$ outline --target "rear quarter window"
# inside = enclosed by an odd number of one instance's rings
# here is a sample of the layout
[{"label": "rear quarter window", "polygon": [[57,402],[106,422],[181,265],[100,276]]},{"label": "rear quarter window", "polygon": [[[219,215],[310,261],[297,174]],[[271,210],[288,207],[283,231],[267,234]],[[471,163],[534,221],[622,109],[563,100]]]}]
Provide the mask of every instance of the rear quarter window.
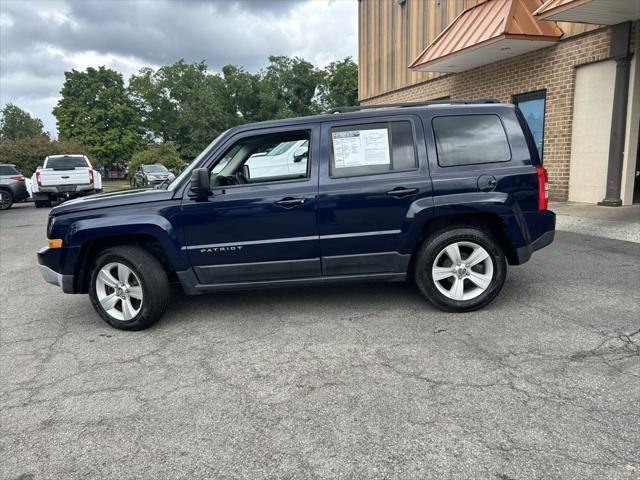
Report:
[{"label": "rear quarter window", "polygon": [[439,165],[444,167],[502,162],[508,162],[511,158],[511,153],[507,137],[501,121],[497,115],[488,114],[470,115],[444,116],[433,118],[432,123]]},{"label": "rear quarter window", "polygon": [[5,165],[0,165],[0,175],[19,175],[19,172],[13,166]]}]

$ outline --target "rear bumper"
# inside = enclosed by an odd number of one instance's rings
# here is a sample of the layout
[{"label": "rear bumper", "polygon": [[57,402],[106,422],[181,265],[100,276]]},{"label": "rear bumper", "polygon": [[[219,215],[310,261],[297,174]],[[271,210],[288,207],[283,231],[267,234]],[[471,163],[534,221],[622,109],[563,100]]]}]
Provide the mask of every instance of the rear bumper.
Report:
[{"label": "rear bumper", "polygon": [[78,195],[82,195],[94,193],[96,191],[94,184],[83,184],[79,185],[72,185],[50,186],[39,186],[36,193],[51,194],[62,196],[71,195],[77,196]]},{"label": "rear bumper", "polygon": [[17,201],[21,201],[25,200],[29,197],[29,193],[26,187],[26,186],[25,182],[19,182],[20,184],[16,186],[15,191],[14,200]]},{"label": "rear bumper", "polygon": [[29,194],[27,190],[26,185],[24,181],[20,182],[16,181],[17,182],[9,183],[2,186],[6,188],[10,191],[14,202],[20,202],[28,198]]},{"label": "rear bumper", "polygon": [[527,215],[526,220],[528,227],[530,239],[529,244],[516,248],[517,264],[522,264],[528,261],[534,252],[549,245],[553,242],[555,235],[555,213],[547,210]]},{"label": "rear bumper", "polygon": [[65,274],[60,271],[60,264],[61,254],[63,249],[52,249],[45,247],[37,252],[40,272],[44,280],[48,283],[61,287],[64,293],[74,293],[74,276],[71,274]]},{"label": "rear bumper", "polygon": [[535,240],[532,244],[533,251],[536,251],[549,245],[553,242],[555,235],[555,230],[546,232]]}]

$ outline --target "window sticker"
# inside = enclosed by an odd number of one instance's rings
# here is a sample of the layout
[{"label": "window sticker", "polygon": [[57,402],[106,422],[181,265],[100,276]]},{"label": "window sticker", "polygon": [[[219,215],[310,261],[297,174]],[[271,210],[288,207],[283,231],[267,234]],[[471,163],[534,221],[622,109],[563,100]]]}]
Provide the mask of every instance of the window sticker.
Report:
[{"label": "window sticker", "polygon": [[358,130],[338,132],[332,132],[334,154],[335,168],[343,168],[376,165],[391,165],[388,130],[387,128],[379,129]]}]

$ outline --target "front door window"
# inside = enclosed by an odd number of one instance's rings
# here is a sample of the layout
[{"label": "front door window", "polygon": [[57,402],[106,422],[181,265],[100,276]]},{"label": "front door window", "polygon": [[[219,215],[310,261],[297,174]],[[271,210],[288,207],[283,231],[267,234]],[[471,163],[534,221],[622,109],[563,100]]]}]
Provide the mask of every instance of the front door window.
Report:
[{"label": "front door window", "polygon": [[309,175],[308,165],[310,132],[305,130],[246,137],[231,147],[227,152],[216,164],[212,170],[212,186],[217,187],[227,187],[241,185],[306,179]]},{"label": "front door window", "polygon": [[544,91],[515,95],[512,102],[519,107],[523,114],[532,133],[538,152],[541,162],[543,159],[544,127],[545,105],[546,91]]}]

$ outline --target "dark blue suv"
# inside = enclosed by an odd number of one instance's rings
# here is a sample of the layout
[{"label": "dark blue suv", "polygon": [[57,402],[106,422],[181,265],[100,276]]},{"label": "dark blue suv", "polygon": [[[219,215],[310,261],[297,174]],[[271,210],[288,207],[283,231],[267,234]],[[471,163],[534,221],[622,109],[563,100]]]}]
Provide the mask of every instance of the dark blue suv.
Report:
[{"label": "dark blue suv", "polygon": [[238,126],[220,135],[165,189],[140,189],[97,195],[67,202],[51,210],[47,230],[49,245],[38,253],[41,271],[46,281],[61,286],[65,293],[88,293],[97,312],[114,327],[136,331],[157,322],[167,307],[170,282],[179,282],[187,294],[240,289],[334,282],[414,279],[423,295],[441,310],[462,312],[477,309],[491,302],[502,288],[508,265],[523,264],[535,251],[553,242],[556,216],[547,209],[548,183],[531,135],[521,114],[515,106],[487,101],[461,101],[345,109],[328,114]]}]

